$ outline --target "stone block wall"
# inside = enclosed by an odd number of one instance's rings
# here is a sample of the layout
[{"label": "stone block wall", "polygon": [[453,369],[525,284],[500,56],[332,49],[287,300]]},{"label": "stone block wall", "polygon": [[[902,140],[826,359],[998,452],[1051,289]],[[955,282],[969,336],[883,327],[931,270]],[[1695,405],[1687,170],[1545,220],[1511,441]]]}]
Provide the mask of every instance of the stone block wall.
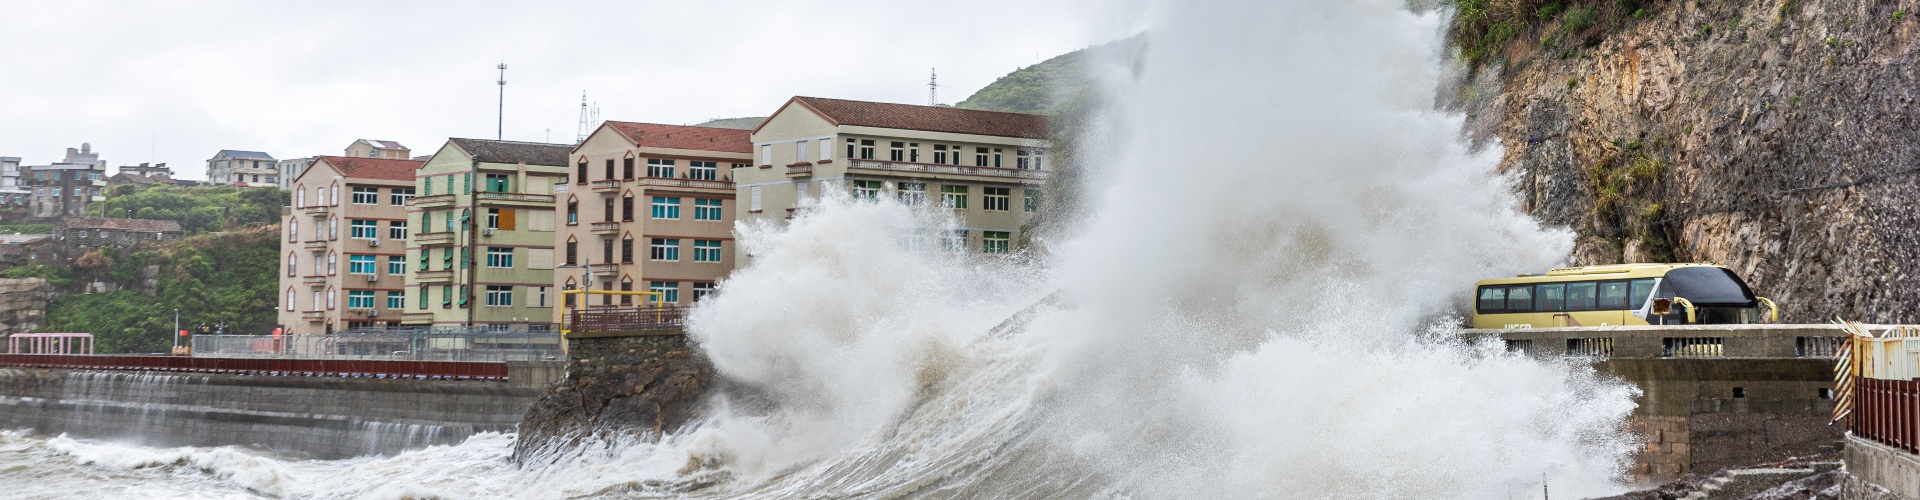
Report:
[{"label": "stone block wall", "polygon": [[572,448],[586,439],[651,438],[678,428],[696,415],[698,405],[712,385],[714,370],[709,360],[677,331],[568,336],[569,361],[565,378],[539,397],[526,413],[516,445],[515,460],[521,460]]},{"label": "stone block wall", "polygon": [[23,278],[21,279],[0,279],[0,336],[12,333],[29,332],[39,329],[45,323],[45,315],[52,289],[48,281],[43,278]]}]

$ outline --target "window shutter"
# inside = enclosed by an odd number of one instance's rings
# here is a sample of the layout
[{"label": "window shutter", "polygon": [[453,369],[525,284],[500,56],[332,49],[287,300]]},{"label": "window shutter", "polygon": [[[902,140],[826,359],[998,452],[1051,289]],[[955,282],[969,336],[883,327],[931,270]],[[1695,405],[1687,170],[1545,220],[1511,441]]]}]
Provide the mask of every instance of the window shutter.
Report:
[{"label": "window shutter", "polygon": [[505,209],[500,212],[498,224],[500,230],[516,230],[516,222],[515,224],[517,209]]},{"label": "window shutter", "polygon": [[831,143],[831,139],[821,139],[819,142],[819,160],[824,161],[830,160]]},{"label": "window shutter", "polygon": [[762,211],[762,186],[752,186],[750,189],[750,210],[755,212]]}]

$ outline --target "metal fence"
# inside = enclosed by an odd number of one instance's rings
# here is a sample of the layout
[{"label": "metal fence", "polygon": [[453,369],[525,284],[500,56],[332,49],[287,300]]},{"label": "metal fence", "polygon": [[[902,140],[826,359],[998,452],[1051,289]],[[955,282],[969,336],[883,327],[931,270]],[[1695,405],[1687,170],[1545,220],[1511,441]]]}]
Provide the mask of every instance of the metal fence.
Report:
[{"label": "metal fence", "polygon": [[295,334],[280,336],[248,335],[200,335],[191,338],[194,357],[337,359],[440,361],[517,361],[565,359],[559,331],[548,325],[515,325],[511,327],[439,327],[355,329],[323,334]]}]

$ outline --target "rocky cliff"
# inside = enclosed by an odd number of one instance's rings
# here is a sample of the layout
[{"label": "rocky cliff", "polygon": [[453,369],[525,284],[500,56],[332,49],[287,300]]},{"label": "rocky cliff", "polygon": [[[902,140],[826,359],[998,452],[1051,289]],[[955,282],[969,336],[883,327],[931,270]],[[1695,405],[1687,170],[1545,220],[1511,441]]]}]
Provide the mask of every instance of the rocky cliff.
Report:
[{"label": "rocky cliff", "polygon": [[520,426],[514,458],[518,462],[535,461],[577,449],[587,440],[655,439],[680,427],[697,414],[700,402],[712,385],[714,369],[701,351],[688,345],[685,335],[675,334],[594,337],[583,335],[568,338],[569,360],[565,377],[540,396],[529,409]]},{"label": "rocky cliff", "polygon": [[1601,10],[1612,3],[1592,2],[1582,18],[1568,19],[1581,6],[1519,0],[1512,7],[1530,17],[1469,40],[1503,39],[1454,98],[1470,115],[1470,136],[1505,146],[1502,169],[1513,177],[1523,208],[1548,224],[1573,228],[1578,235],[1574,264],[1701,260],[1734,267],[1761,293],[1782,303],[1786,321],[1818,323],[1837,317],[1872,322],[1920,322],[1920,300],[1911,299],[1920,274],[1920,175],[1920,131],[1915,100],[1920,82],[1920,27],[1905,2],[1869,0],[1650,1],[1610,18]]}]

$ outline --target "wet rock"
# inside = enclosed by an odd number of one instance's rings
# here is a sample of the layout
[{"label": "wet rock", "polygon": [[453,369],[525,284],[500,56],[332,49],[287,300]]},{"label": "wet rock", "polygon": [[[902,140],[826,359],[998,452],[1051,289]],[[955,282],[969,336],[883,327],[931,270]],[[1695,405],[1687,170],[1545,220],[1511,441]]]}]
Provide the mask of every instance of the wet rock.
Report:
[{"label": "wet rock", "polygon": [[568,339],[570,358],[566,377],[541,395],[529,409],[520,426],[514,461],[524,462],[583,447],[593,441],[649,440],[674,431],[698,414],[698,406],[713,385],[714,369],[703,353],[689,345],[683,334]]}]

